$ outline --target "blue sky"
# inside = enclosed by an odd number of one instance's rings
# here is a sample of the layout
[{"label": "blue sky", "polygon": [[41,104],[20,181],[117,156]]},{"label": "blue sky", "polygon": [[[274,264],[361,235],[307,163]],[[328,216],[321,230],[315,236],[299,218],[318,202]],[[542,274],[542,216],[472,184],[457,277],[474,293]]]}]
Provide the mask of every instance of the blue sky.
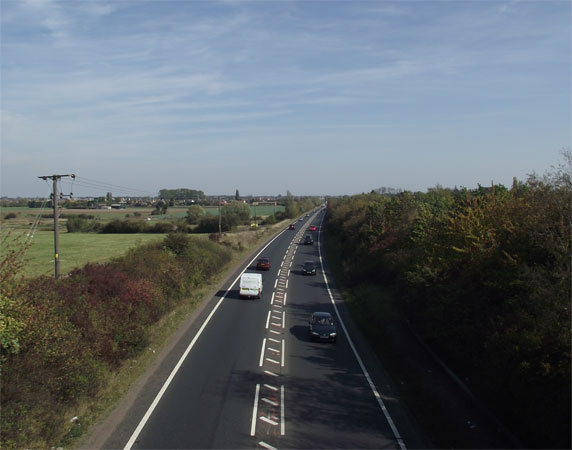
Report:
[{"label": "blue sky", "polygon": [[[44,196],[50,191],[38,175],[74,173],[85,178],[154,193],[164,188],[202,189],[206,194],[285,194],[287,190],[296,195],[355,194],[384,186],[421,192],[438,184],[448,187],[496,183],[511,184],[513,176],[524,180],[532,171],[541,174],[561,161],[559,150],[571,146],[571,1],[260,1],[92,1],[0,0],[1,40],[1,196]],[[75,195],[101,195],[106,193],[77,185]]]}]

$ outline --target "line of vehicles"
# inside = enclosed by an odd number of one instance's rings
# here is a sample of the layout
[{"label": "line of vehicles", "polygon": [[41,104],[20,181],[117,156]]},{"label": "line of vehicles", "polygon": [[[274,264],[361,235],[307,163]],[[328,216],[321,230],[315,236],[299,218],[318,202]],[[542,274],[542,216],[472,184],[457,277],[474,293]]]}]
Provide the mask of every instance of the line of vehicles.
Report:
[{"label": "line of vehicles", "polygon": [[[327,312],[313,312],[309,321],[309,335],[312,340],[335,342],[337,336],[336,327],[332,315]],[[255,298],[260,299],[263,288],[262,274],[249,272],[242,274],[239,284],[239,296],[242,298]],[[301,266],[301,273],[304,275],[317,275],[317,264],[312,260],[306,260]],[[269,258],[265,256],[260,256],[256,263],[256,269],[260,271],[268,271],[271,267],[271,263]],[[314,241],[312,234],[306,234],[303,239],[303,245],[313,245]],[[288,230],[295,230],[297,224],[293,223],[288,226]],[[310,225],[308,231],[317,231],[316,225]]]}]

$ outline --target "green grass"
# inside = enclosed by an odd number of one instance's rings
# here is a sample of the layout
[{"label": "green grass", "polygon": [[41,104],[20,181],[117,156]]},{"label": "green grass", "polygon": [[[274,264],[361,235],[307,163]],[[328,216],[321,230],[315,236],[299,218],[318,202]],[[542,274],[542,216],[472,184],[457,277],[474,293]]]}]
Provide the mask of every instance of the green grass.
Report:
[{"label": "green grass", "polygon": [[[106,234],[84,233],[69,233],[61,232],[59,241],[60,263],[60,273],[64,274],[87,263],[101,263],[122,255],[129,249],[148,242],[163,239],[165,234]],[[52,275],[54,271],[54,249],[53,232],[47,231],[39,231],[34,235],[30,248],[25,252],[26,265],[24,271],[24,276]],[[0,251],[0,255],[4,254],[8,249],[3,247]]]}]

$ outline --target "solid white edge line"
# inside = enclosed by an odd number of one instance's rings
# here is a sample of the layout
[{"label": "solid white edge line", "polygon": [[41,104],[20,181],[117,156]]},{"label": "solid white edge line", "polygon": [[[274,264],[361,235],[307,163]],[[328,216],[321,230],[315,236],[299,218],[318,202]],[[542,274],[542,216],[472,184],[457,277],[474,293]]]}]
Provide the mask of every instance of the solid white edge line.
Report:
[{"label": "solid white edge line", "polygon": [[263,341],[262,345],[260,358],[259,367],[262,367],[264,358],[265,347],[266,343],[266,338],[264,338]]},{"label": "solid white edge line", "polygon": [[248,268],[266,248],[282,235],[287,230],[284,230],[279,233],[262,248],[253,258],[239,274],[231,284],[227,290],[217,303],[200,328],[171,372],[169,376],[155,397],[153,401],[142,418],[126,444],[123,450],[130,450],[134,444],[137,438],[156,407],[188,355],[198,339],[225,298],[232,288]]},{"label": "solid white edge line", "polygon": [[281,435],[285,435],[285,413],[284,394],[284,385],[281,385],[281,418],[280,422],[281,426]]},{"label": "solid white edge line", "polygon": [[257,384],[256,387],[255,395],[251,425],[251,431],[250,435],[253,436],[255,435],[256,426],[257,418],[258,400],[260,388],[260,384]]},{"label": "solid white edge line", "polygon": [[[385,417],[388,422],[401,450],[406,450],[406,447],[401,436],[394,423],[381,397],[362,360],[357,351],[341,317],[331,291],[323,265],[322,257],[320,247],[319,249],[319,257],[322,273],[326,287],[329,296],[339,322],[346,336],[348,342],[369,385]],[[320,231],[322,228],[323,216],[320,225]]]}]

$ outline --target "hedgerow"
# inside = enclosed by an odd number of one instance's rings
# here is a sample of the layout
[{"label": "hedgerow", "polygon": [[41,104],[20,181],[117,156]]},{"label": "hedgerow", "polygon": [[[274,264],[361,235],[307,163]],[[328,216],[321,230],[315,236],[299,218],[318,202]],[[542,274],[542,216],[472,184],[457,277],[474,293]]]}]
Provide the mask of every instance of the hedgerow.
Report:
[{"label": "hedgerow", "polygon": [[0,289],[0,354],[2,366],[1,400],[2,412],[0,419],[2,448],[48,448],[60,444],[69,430],[69,419],[64,414],[86,399],[95,397],[107,375],[117,369],[128,359],[137,356],[149,341],[149,327],[202,284],[224,268],[231,256],[229,250],[208,240],[192,239],[185,234],[167,235],[164,241],[131,250],[126,256],[105,264],[89,264],[60,280],[44,277],[27,280],[4,273],[22,269],[16,257],[2,262],[0,279],[5,281]]}]

